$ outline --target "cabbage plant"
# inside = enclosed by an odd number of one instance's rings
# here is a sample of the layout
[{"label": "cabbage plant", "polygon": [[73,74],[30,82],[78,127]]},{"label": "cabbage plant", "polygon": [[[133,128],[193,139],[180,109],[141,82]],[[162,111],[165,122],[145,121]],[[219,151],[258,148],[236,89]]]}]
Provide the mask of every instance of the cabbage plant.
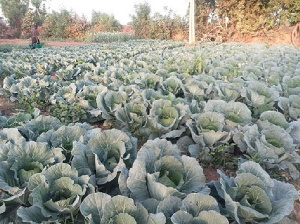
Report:
[{"label": "cabbage plant", "polygon": [[234,141],[242,152],[247,153],[251,157],[256,159],[259,163],[266,165],[269,168],[279,167],[277,168],[281,169],[289,169],[292,177],[297,179],[299,176],[299,171],[295,168],[293,164],[300,163],[300,157],[295,150],[295,146],[293,143],[294,141],[287,131],[280,127],[275,125],[271,125],[267,126],[262,123],[258,123],[251,126],[247,126],[243,128],[232,137]]},{"label": "cabbage plant", "polygon": [[199,100],[210,99],[209,94],[211,94],[213,87],[213,83],[208,83],[204,81],[200,81],[195,79],[193,79],[185,83],[185,84],[183,89],[185,98],[189,99],[190,100],[194,99]]},{"label": "cabbage plant", "polygon": [[208,195],[197,193],[190,193],[183,199],[173,196],[169,196],[165,198],[161,201],[156,201],[152,199],[149,199],[143,202],[143,205],[147,208],[149,212],[154,213],[163,213],[167,219],[167,223],[180,224],[206,223],[213,224],[217,223],[224,224],[229,224],[229,223],[226,217],[220,214],[219,204],[213,197]]},{"label": "cabbage plant", "polygon": [[249,82],[247,87],[243,88],[241,91],[241,95],[245,100],[245,101],[249,107],[252,107],[253,113],[258,117],[261,113],[274,107],[274,102],[279,100],[279,91],[275,88],[277,87],[269,87],[265,84],[261,82],[255,81],[251,81],[253,82]]},{"label": "cabbage plant", "polygon": [[83,215],[90,224],[102,224],[113,223],[117,224],[126,223],[156,224],[157,223],[164,224],[166,221],[165,216],[161,213],[155,215],[149,214],[147,210],[140,204],[135,205],[134,200],[121,195],[112,197],[107,194],[99,192],[90,194],[84,199],[80,207],[81,214]]},{"label": "cabbage plant", "polygon": [[16,208],[21,205],[28,205],[28,197],[29,193],[28,188],[30,178],[35,174],[40,174],[44,168],[59,162],[61,162],[65,159],[60,150],[52,148],[52,149],[47,148],[46,143],[26,142],[23,137],[23,141],[19,141],[9,142],[0,146],[0,189],[2,192],[0,202],[4,207],[2,211],[4,217],[10,213],[14,213]]},{"label": "cabbage plant", "polygon": [[139,135],[139,132],[140,134],[142,128],[146,126],[147,122],[148,112],[147,114],[148,104],[141,98],[137,98],[127,103],[122,107],[118,108],[115,113],[116,118],[121,124],[123,126],[128,130],[129,130],[135,135]]},{"label": "cabbage plant", "polygon": [[291,95],[287,98],[288,97],[280,97],[278,104],[279,107],[288,118],[292,120],[296,120],[300,118],[300,96],[298,95]]},{"label": "cabbage plant", "polygon": [[204,107],[204,112],[217,112],[223,114],[225,118],[225,122],[226,126],[225,129],[230,130],[232,130],[239,126],[243,126],[251,123],[252,119],[251,112],[247,106],[244,103],[231,101],[230,102],[226,102],[222,100],[208,100]]},{"label": "cabbage plant", "polygon": [[295,77],[288,76],[284,76],[282,80],[282,85],[284,93],[285,96],[287,97],[291,95],[299,95],[300,93],[300,76],[293,76]]},{"label": "cabbage plant", "polygon": [[102,119],[110,119],[114,118],[114,114],[115,112],[118,108],[123,106],[122,104],[126,103],[128,99],[128,97],[127,93],[122,91],[117,91],[110,90],[101,93],[97,96],[96,100],[97,104],[97,109],[91,114],[97,117],[97,116],[101,115]]},{"label": "cabbage plant", "polygon": [[230,82],[216,81],[216,85],[214,87],[215,91],[213,99],[217,100],[218,99],[223,100],[227,102],[231,101],[235,101],[241,97],[241,91],[240,91],[243,86],[243,84],[242,83],[234,82]]},{"label": "cabbage plant", "polygon": [[72,125],[68,125],[70,126],[62,126],[56,130],[50,130],[47,132],[42,133],[37,139],[37,142],[43,142],[47,143],[48,147],[60,148],[65,156],[66,156],[66,161],[69,162],[71,158],[71,151],[73,148],[73,142],[77,141],[78,142],[84,142],[85,140],[85,136],[88,135],[88,130],[92,127],[88,125],[86,126]]},{"label": "cabbage plant", "polygon": [[115,129],[107,130],[103,131],[100,130],[96,131],[90,134],[90,138],[87,144],[76,142],[73,145],[72,153],[73,157],[72,162],[72,166],[77,169],[80,175],[94,175],[98,184],[98,185],[102,185],[113,180],[117,177],[119,171],[123,168],[130,168],[135,160],[137,151],[137,139],[128,135],[122,131]]},{"label": "cabbage plant", "polygon": [[216,191],[221,200],[220,201],[224,206],[227,214],[238,223],[244,224],[247,223],[263,223],[268,224],[279,223],[283,218],[291,213],[293,209],[294,202],[298,197],[298,193],[293,185],[273,179],[271,179],[268,173],[262,169],[260,165],[252,161],[248,161],[240,165],[236,177],[227,177],[222,171],[218,170],[221,178],[216,182],[214,184]]},{"label": "cabbage plant", "polygon": [[181,80],[175,76],[171,76],[162,82],[161,87],[163,91],[166,95],[170,93],[174,94],[176,96],[181,96],[183,93],[183,84]]},{"label": "cabbage plant", "polygon": [[180,137],[185,130],[184,124],[189,118],[191,114],[189,106],[182,103],[179,103],[175,105],[169,100],[164,100],[160,99],[162,100],[157,100],[152,103],[149,115],[148,125],[151,129],[150,138],[161,136],[164,138],[173,138]]},{"label": "cabbage plant", "polygon": [[191,155],[197,158],[202,150],[202,152],[206,151],[205,148],[212,150],[216,149],[220,145],[228,143],[232,136],[232,132],[225,129],[225,118],[223,114],[216,112],[205,112],[201,114],[193,114],[190,120],[188,120],[186,124],[190,130],[193,140],[198,144],[192,147],[189,147]]},{"label": "cabbage plant", "polygon": [[20,207],[17,212],[18,216],[22,218],[23,222],[30,222],[34,223],[38,220],[57,222],[62,222],[75,216],[78,212],[82,197],[86,194],[89,186],[89,178],[87,175],[79,176],[77,170],[70,167],[70,165],[64,163],[60,163],[52,166],[47,169],[41,174],[37,174],[31,177],[29,183],[32,190],[32,206],[28,207]]},{"label": "cabbage plant", "polygon": [[159,201],[161,201],[168,196],[177,196],[183,199],[188,194],[194,192],[201,192],[205,187],[205,177],[203,173],[203,169],[195,159],[184,155],[182,157],[177,146],[166,140],[160,139],[156,139],[147,141],[138,152],[137,158],[129,172],[129,174],[125,184],[120,184],[121,192],[127,192],[130,197],[137,201],[145,201],[146,199],[153,198]]}]

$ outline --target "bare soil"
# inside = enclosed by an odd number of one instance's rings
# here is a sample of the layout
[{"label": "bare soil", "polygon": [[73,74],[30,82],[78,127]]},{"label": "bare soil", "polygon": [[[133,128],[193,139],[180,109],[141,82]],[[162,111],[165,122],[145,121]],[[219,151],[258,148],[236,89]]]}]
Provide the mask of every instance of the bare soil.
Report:
[{"label": "bare soil", "polygon": [[17,112],[18,112],[18,107],[16,103],[12,102],[7,98],[3,96],[0,95],[0,109],[1,115],[9,116]]}]

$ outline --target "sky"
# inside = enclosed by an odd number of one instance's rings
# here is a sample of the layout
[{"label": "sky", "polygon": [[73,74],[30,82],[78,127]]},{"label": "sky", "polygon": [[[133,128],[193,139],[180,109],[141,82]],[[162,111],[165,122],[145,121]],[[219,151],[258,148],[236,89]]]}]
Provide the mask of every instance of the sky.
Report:
[{"label": "sky", "polygon": [[[145,0],[63,0],[48,0],[47,7],[48,11],[50,12],[53,10],[57,11],[63,8],[75,11],[79,15],[85,15],[90,20],[92,10],[103,12],[114,15],[119,22],[124,25],[131,21],[130,15],[134,14],[134,5],[145,2]],[[164,6],[167,6],[179,15],[184,16],[187,12],[189,0],[147,0],[151,7],[152,13],[157,12],[163,13]]]}]

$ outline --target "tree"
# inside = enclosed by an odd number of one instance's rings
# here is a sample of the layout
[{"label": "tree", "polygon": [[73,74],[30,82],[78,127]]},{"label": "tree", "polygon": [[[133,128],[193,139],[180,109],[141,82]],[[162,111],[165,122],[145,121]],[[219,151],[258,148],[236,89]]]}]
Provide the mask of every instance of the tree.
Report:
[{"label": "tree", "polygon": [[142,3],[141,3],[134,6],[135,10],[135,15],[131,15],[132,22],[131,22],[134,28],[136,36],[142,37],[145,38],[150,36],[150,30],[149,30],[151,22],[151,16],[150,18],[151,9],[150,5],[146,2]]},{"label": "tree", "polygon": [[43,23],[45,21],[47,12],[46,11],[45,2],[48,0],[31,0],[31,4],[33,7],[32,12],[34,16],[34,21],[37,25],[41,26]]},{"label": "tree", "polygon": [[245,34],[254,33],[261,30],[267,30],[282,25],[286,26],[293,25],[300,21],[300,0],[239,0],[241,1],[233,0],[218,0],[217,3],[219,10],[219,15],[224,18],[225,17],[229,17],[232,28],[239,31],[240,33]]},{"label": "tree", "polygon": [[2,10],[3,15],[6,17],[9,23],[12,28],[16,29],[17,33],[17,35],[20,35],[21,31],[22,22],[25,15],[28,9],[29,5],[29,0],[0,0],[0,3]]},{"label": "tree", "polygon": [[121,25],[119,21],[112,15],[108,15],[110,14],[94,11],[93,10],[92,15],[91,23],[94,29],[94,30],[104,32],[112,32],[119,31],[121,27]]}]

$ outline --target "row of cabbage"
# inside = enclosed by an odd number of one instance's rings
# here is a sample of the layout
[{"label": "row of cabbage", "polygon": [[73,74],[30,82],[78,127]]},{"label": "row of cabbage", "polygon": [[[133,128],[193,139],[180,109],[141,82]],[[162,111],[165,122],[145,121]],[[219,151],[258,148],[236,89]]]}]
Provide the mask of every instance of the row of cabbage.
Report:
[{"label": "row of cabbage", "polygon": [[238,223],[277,223],[284,220],[287,215],[293,210],[293,204],[299,195],[296,189],[290,184],[271,179],[267,172],[257,163],[250,161],[241,164],[235,177],[228,177],[219,170],[220,180],[207,183],[202,168],[196,159],[182,154],[179,146],[167,140],[158,138],[147,141],[137,152],[137,139],[129,134],[117,129],[103,130],[94,127],[86,123],[80,123],[65,125],[54,117],[40,115],[38,111],[33,114],[19,113],[9,117],[1,116],[2,121],[6,120],[10,127],[0,130],[0,187],[2,191],[0,199],[0,217],[3,224],[11,221],[18,223],[115,223],[171,223],[180,224],[203,223],[229,223],[234,221]]},{"label": "row of cabbage", "polygon": [[[48,127],[43,119],[56,120],[52,118],[39,117],[33,120],[25,114],[19,114],[9,118],[1,116],[0,123],[1,128],[13,128],[15,137],[20,132],[25,138],[25,142],[42,142],[56,154],[51,164],[36,166],[36,162],[19,172],[8,166],[4,173],[11,171],[15,178],[29,170],[35,170],[26,174],[27,178],[20,189],[27,189],[29,198],[33,198],[34,187],[47,184],[49,189],[55,185],[44,175],[56,163],[66,163],[72,166],[57,169],[75,169],[79,175],[87,175],[89,179],[85,193],[79,196],[63,190],[62,194],[65,200],[66,194],[76,197],[76,209],[67,211],[62,208],[56,208],[59,214],[50,214],[54,205],[47,201],[54,196],[51,191],[41,205],[39,195],[35,202],[30,199],[17,211],[23,221],[40,220],[60,220],[73,215],[86,216],[95,223],[107,223],[108,219],[117,221],[137,219],[136,223],[148,223],[138,219],[142,216],[157,223],[203,223],[206,218],[217,217],[220,221],[206,221],[210,223],[228,223],[227,219],[212,212],[199,214],[204,211],[214,210],[239,223],[251,222],[272,223],[279,221],[292,210],[296,193],[292,186],[270,179],[257,163],[248,162],[240,166],[241,177],[229,178],[222,174],[218,182],[206,185],[201,167],[195,159],[181,154],[189,154],[193,157],[202,159],[220,146],[236,144],[225,149],[230,153],[237,149],[244,154],[258,162],[266,168],[289,169],[293,178],[299,177],[299,173],[293,164],[300,163],[297,147],[300,143],[300,125],[298,119],[300,115],[299,50],[286,46],[276,46],[268,48],[264,45],[218,44],[203,44],[199,47],[182,48],[178,43],[152,42],[132,42],[127,44],[102,46],[93,45],[79,48],[45,49],[38,63],[22,67],[23,71],[13,68],[3,83],[3,92],[9,94],[12,100],[31,98],[47,105],[68,105],[71,109],[80,107],[85,113],[85,121],[94,122],[103,120],[115,129],[103,132],[86,124],[63,126],[51,121]],[[131,204],[130,218],[125,212],[112,214],[107,211],[117,204],[124,208],[120,201]],[[136,154],[136,140],[133,136],[143,139],[152,139]],[[194,208],[187,206],[204,201],[216,205],[212,210],[209,206]],[[31,187],[30,176],[37,171],[40,175],[34,177],[42,179]],[[278,195],[282,188],[290,189],[284,197],[289,199],[284,203]],[[23,59],[38,56],[24,50]],[[242,173],[252,173],[256,175],[261,172],[261,180]],[[4,54],[6,64],[16,56]],[[49,60],[56,57],[60,65],[56,67]],[[1,151],[8,153],[13,140],[6,136],[11,145]],[[8,193],[6,201],[16,198],[14,194]],[[102,199],[100,208],[91,206]],[[98,136],[100,143],[91,139],[93,135]],[[8,156],[4,154],[3,161],[8,161]],[[59,59],[59,54],[63,54],[64,60]],[[109,196],[95,192],[107,192]],[[91,195],[80,204],[87,194]],[[104,213],[113,215],[104,218]],[[82,120],[80,116],[72,121]],[[206,197],[210,190],[212,196]],[[49,52],[55,52],[55,57]],[[259,198],[263,201],[253,200]]]}]

